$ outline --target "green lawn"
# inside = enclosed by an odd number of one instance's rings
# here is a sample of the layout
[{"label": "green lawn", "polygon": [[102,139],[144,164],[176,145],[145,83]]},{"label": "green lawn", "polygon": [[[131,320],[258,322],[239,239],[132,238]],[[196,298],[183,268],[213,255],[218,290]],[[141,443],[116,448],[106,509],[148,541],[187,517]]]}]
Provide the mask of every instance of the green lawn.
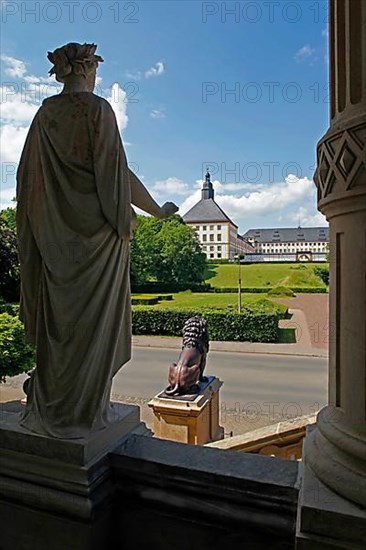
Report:
[{"label": "green lawn", "polygon": [[[189,290],[184,292],[176,293],[173,294],[173,300],[165,301],[159,301],[158,304],[146,306],[150,308],[183,310],[181,309],[199,309],[210,308],[223,310],[230,309],[237,311],[238,301],[238,296],[234,293],[193,293]],[[242,306],[264,300],[266,296],[262,294],[246,293],[242,295]],[[269,300],[268,299],[269,305],[274,303],[277,309],[281,309],[284,314],[287,308]],[[144,296],[135,294],[133,296]]]},{"label": "green lawn", "polygon": [[[313,273],[314,267],[319,266],[324,267],[326,264],[313,263],[309,264],[297,264],[250,264],[252,265],[241,264],[240,268],[241,274],[241,283],[242,287],[274,287],[278,286],[295,287],[323,287],[325,286],[321,279]],[[229,287],[236,287],[238,283],[238,276],[239,268],[238,264],[208,264],[205,277],[207,283],[209,283],[214,287],[228,288]]]}]

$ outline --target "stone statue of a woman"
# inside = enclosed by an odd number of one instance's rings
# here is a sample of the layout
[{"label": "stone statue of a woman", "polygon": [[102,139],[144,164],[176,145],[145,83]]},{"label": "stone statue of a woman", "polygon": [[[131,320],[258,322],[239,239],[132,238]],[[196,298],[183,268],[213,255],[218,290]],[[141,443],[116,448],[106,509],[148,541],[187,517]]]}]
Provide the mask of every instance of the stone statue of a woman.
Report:
[{"label": "stone statue of a woman", "polygon": [[134,223],[132,204],[157,217],[169,216],[178,209],[172,202],[159,207],[139,180],[129,169],[112,108],[107,101],[93,94],[97,67],[102,58],[95,54],[96,45],[70,43],[48,54],[48,58],[54,65],[50,72],[65,86],[60,94],[46,99],[33,120],[23,151],[17,176],[17,225],[21,271],[21,314],[28,340],[36,345],[36,368],[29,383],[27,403],[21,422],[22,426],[38,433],[59,438],[83,438],[108,425],[110,420],[110,392],[113,375],[131,358],[131,317],[129,271],[129,243]]}]

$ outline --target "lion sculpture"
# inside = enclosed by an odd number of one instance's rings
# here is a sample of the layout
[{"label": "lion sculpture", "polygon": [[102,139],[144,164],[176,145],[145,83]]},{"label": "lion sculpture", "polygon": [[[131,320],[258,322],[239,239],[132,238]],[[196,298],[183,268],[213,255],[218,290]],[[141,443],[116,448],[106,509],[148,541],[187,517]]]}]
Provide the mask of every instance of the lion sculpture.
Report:
[{"label": "lion sculpture", "polygon": [[207,322],[199,316],[195,316],[188,319],[185,323],[182,330],[183,338],[183,346],[177,363],[172,363],[169,368],[169,377],[168,375],[169,386],[165,391],[165,395],[172,396],[193,393],[198,383],[206,380],[203,374],[206,363],[206,357],[209,350],[209,340],[207,326]]}]

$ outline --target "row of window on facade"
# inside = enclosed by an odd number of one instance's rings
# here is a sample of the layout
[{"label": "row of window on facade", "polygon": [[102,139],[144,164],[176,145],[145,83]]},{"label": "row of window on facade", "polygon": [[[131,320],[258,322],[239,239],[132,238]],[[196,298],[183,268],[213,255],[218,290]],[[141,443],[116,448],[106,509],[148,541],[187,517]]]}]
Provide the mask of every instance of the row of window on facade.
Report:
[{"label": "row of window on facade", "polygon": [[222,246],[218,245],[216,246],[212,246],[212,245],[208,247],[208,246],[203,245],[202,248],[203,251],[206,251],[208,248],[210,251],[214,251],[216,249],[217,251],[221,251],[222,250]]},{"label": "row of window on facade", "polygon": [[204,225],[202,226],[193,226],[194,229],[197,230],[207,231],[207,227],[209,227],[208,231],[214,231],[215,229],[217,230],[221,230],[222,226],[220,225],[212,225],[206,226],[208,225]]},{"label": "row of window on facade", "polygon": [[324,247],[328,244],[325,242],[326,243],[316,242],[298,242],[294,243],[290,242],[284,242],[280,243],[264,243],[259,246],[261,246],[265,247],[266,246],[293,246],[291,247],[303,245],[312,246],[320,246]]},{"label": "row of window on facade", "polygon": [[326,243],[278,243],[274,244],[273,242],[269,244],[264,244],[260,245],[260,249],[264,250],[268,249],[269,250],[277,249],[290,251],[290,249],[295,252],[295,249],[307,249],[316,250],[314,249],[322,250],[326,250]]},{"label": "row of window on facade", "polygon": [[[217,234],[216,236],[213,234],[209,234],[209,241],[213,242],[214,241],[220,241],[222,240],[222,236],[221,234]],[[207,241],[207,235],[205,234],[203,235],[202,236],[202,241]]]},{"label": "row of window on facade", "polygon": [[205,253],[207,257],[212,258],[222,258],[222,246],[218,245],[214,246],[213,245],[207,246],[204,245],[201,247],[203,252]]}]

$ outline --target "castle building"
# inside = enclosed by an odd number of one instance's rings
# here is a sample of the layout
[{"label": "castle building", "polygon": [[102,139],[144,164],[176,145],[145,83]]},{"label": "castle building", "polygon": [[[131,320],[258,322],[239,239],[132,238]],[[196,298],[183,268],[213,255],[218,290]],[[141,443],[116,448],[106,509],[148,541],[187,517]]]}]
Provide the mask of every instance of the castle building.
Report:
[{"label": "castle building", "polygon": [[226,214],[214,200],[214,191],[209,172],[207,172],[205,178],[202,190],[202,199],[197,203],[183,216],[183,220],[194,229],[198,237],[202,250],[206,255],[207,259],[226,259],[233,260],[237,254],[255,253],[255,249],[245,238],[238,234],[238,227]]},{"label": "castle building", "polygon": [[262,261],[326,261],[329,243],[329,229],[326,227],[299,227],[297,228],[257,229],[251,229],[246,232],[244,238],[255,247],[256,254],[261,256]]}]

